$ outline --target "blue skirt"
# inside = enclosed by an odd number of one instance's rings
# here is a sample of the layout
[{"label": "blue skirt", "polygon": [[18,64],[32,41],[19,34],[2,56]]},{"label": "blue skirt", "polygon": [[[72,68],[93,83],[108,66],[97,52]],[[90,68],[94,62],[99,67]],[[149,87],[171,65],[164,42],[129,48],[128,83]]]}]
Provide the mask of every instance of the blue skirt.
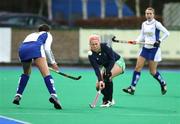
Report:
[{"label": "blue skirt", "polygon": [[36,58],[42,57],[41,50],[41,46],[43,45],[39,42],[31,41],[33,42],[26,42],[21,44],[19,48],[19,57],[21,61],[21,62],[25,62]]},{"label": "blue skirt", "polygon": [[144,47],[143,47],[140,53],[140,56],[144,57],[146,60],[150,60],[159,62],[160,60],[161,62],[161,51],[159,47],[158,48],[154,48],[148,49]]}]

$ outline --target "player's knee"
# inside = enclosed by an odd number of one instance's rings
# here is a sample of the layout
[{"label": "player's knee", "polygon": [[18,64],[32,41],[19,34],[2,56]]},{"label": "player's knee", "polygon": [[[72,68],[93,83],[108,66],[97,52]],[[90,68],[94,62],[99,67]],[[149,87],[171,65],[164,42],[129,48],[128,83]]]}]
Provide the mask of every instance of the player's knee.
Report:
[{"label": "player's knee", "polygon": [[150,73],[153,77],[156,73],[156,71],[152,70],[150,70]]},{"label": "player's knee", "polygon": [[135,71],[140,72],[142,68],[142,66],[140,65],[136,65],[135,70]]}]

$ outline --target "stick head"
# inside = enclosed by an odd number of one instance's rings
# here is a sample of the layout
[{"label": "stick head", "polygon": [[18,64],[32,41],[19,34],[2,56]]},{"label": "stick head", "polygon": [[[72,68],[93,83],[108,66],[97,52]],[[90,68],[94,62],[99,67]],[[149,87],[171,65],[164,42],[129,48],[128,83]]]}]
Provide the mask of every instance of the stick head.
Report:
[{"label": "stick head", "polygon": [[82,76],[79,76],[77,79],[77,80],[81,79]]},{"label": "stick head", "polygon": [[116,36],[113,36],[112,39],[113,42],[118,42],[120,41],[116,40]]},{"label": "stick head", "polygon": [[95,108],[97,106],[90,104],[89,103],[90,108]]}]

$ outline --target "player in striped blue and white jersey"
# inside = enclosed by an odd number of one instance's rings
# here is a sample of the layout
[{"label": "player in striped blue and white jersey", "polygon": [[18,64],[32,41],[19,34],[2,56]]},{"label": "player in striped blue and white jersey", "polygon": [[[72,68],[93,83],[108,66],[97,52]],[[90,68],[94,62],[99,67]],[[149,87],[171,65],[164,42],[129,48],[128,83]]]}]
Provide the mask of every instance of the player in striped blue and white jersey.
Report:
[{"label": "player in striped blue and white jersey", "polygon": [[27,84],[31,73],[31,69],[32,61],[33,61],[40,71],[44,79],[44,81],[49,92],[51,96],[49,100],[50,102],[54,104],[54,106],[56,109],[60,109],[62,108],[57,98],[56,90],[55,89],[54,85],[54,81],[49,71],[47,62],[46,57],[47,57],[53,69],[58,70],[59,70],[59,68],[54,58],[52,51],[51,52],[52,36],[50,32],[49,33],[50,28],[48,25],[44,24],[40,25],[37,32],[32,33],[27,36],[26,37],[22,43],[19,48],[19,57],[23,67],[23,73],[20,77],[18,84],[17,90],[13,103],[19,105],[24,90]]},{"label": "player in striped blue and white jersey", "polygon": [[[161,60],[161,53],[160,44],[169,36],[169,32],[168,31],[160,22],[155,19],[154,18],[154,10],[152,7],[148,7],[145,12],[145,15],[147,20],[142,23],[141,31],[139,37],[134,41],[139,41],[152,44],[154,45],[144,45],[140,51],[139,56],[137,59],[136,67],[135,67],[131,84],[132,85],[127,88],[123,89],[123,91],[132,95],[134,94],[135,90],[135,88],[140,77],[141,71],[144,65],[146,60],[148,61],[149,69],[150,72],[153,77],[159,82],[161,87],[161,92],[163,96],[167,91],[167,87],[166,83],[160,74],[157,70],[158,61],[159,63]],[[162,37],[160,37],[160,32],[163,32]]]}]

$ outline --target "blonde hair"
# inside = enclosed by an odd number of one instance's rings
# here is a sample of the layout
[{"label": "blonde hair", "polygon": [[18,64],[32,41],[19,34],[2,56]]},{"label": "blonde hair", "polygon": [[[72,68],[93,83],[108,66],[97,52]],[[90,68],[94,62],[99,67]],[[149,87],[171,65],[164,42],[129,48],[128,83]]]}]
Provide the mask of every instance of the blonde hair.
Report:
[{"label": "blonde hair", "polygon": [[89,36],[89,42],[91,42],[93,40],[98,40],[100,43],[101,40],[100,35],[96,34],[93,34]]},{"label": "blonde hair", "polygon": [[151,10],[155,15],[155,11],[154,8],[150,7],[148,7],[145,11],[146,13],[146,10]]}]

